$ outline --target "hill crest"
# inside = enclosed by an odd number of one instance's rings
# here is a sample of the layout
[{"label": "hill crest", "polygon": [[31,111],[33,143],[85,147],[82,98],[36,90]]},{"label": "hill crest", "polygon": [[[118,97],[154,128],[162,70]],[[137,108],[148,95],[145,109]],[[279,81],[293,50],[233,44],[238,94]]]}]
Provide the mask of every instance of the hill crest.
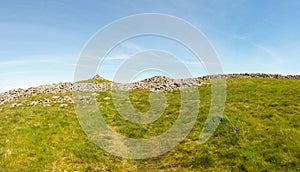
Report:
[{"label": "hill crest", "polygon": [[31,87],[27,89],[21,89],[11,90],[0,94],[0,105],[16,100],[23,97],[29,97],[37,95],[46,94],[57,94],[71,92],[74,90],[86,91],[99,92],[105,91],[113,88],[122,90],[135,89],[149,89],[153,92],[162,91],[170,91],[183,88],[192,87],[196,87],[205,84],[204,80],[209,80],[215,78],[264,78],[283,79],[287,79],[300,80],[300,75],[286,75],[274,74],[252,73],[253,74],[245,73],[241,74],[232,74],[210,75],[204,76],[196,78],[174,79],[163,76],[156,76],[139,81],[131,83],[116,83],[108,80],[104,78],[99,75],[96,75],[87,82],[81,82],[77,83],[65,82],[49,85],[43,85],[35,87]]}]

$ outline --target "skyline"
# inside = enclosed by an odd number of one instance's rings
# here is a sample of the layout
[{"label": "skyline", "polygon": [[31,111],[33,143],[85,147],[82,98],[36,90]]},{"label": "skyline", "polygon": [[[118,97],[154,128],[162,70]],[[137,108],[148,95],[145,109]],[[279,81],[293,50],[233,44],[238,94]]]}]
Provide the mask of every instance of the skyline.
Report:
[{"label": "skyline", "polygon": [[[176,0],[162,1],[119,1],[113,0],[111,1],[29,1],[18,1],[2,2],[0,9],[0,55],[1,59],[0,64],[1,71],[0,78],[0,92],[44,84],[49,84],[67,81],[73,81],[75,69],[80,53],[90,38],[100,29],[114,21],[127,16],[143,13],[158,13],[172,15],[190,23],[203,32],[216,50],[223,67],[224,73],[276,73],[285,75],[292,74],[299,74],[300,36],[300,14],[299,9],[300,1],[255,1],[237,0],[226,1],[207,0],[197,1],[193,0],[183,1]],[[150,36],[150,37],[138,37],[118,45],[108,56],[106,63],[98,73],[108,79],[112,79],[114,70],[122,61],[127,59],[132,54],[150,49],[160,49],[168,51],[187,63],[195,76],[205,74],[201,64],[193,60],[193,55],[181,48],[175,43],[165,39]]]}]

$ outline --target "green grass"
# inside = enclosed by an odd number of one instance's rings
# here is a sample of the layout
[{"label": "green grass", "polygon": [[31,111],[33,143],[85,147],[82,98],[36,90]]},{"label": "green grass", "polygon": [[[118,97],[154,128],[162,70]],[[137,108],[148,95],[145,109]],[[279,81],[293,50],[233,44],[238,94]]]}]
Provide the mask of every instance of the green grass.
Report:
[{"label": "green grass", "polygon": [[[98,147],[88,139],[80,126],[72,105],[61,109],[57,103],[47,107],[40,105],[32,107],[25,106],[10,108],[11,103],[0,106],[0,155],[0,171],[102,171],[228,171],[300,171],[300,80],[272,79],[251,79],[227,79],[227,99],[223,118],[214,135],[205,144],[201,145],[197,142],[204,122],[210,106],[210,87],[206,85],[199,87],[201,102],[198,119],[192,131],[183,142],[169,152],[158,157],[145,160],[137,160],[125,159],[111,155]],[[111,127],[126,136],[137,138],[148,138],[161,134],[173,125],[178,116],[180,102],[179,91],[165,93],[168,103],[165,112],[158,120],[151,124],[138,125],[128,122],[120,117],[113,105],[112,99],[107,99],[112,94],[108,91],[99,94],[97,98],[99,107],[104,117]],[[148,101],[149,91],[145,90],[139,90],[130,92],[130,98],[135,108],[145,113],[151,107]],[[41,95],[26,99],[27,103],[33,100],[52,97],[54,95]],[[20,99],[18,102],[26,104],[25,99]],[[70,95],[70,93],[62,95]]]}]

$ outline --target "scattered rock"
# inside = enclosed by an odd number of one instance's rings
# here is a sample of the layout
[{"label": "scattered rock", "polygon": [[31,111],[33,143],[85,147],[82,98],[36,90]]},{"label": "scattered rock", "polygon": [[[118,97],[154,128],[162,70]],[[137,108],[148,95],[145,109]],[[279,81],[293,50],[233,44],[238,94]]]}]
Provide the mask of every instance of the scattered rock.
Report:
[{"label": "scattered rock", "polygon": [[59,103],[63,103],[64,101],[64,99],[60,97],[57,101]]},{"label": "scattered rock", "polygon": [[34,106],[38,105],[38,102],[36,101],[34,101],[30,103],[29,106]]},{"label": "scattered rock", "polygon": [[50,99],[44,98],[43,102],[46,103],[50,103],[52,101]]},{"label": "scattered rock", "polygon": [[104,100],[110,100],[112,98],[109,97],[105,97]]},{"label": "scattered rock", "polygon": [[68,106],[68,104],[61,104],[60,107],[63,108]]},{"label": "scattered rock", "polygon": [[96,97],[97,96],[100,94],[96,93],[92,93],[92,96]]},{"label": "scattered rock", "polygon": [[86,102],[90,100],[92,98],[89,96],[80,96],[79,99],[81,102]]},{"label": "scattered rock", "polygon": [[6,157],[12,154],[12,150],[11,149],[7,149],[5,154],[3,155]]},{"label": "scattered rock", "polygon": [[64,100],[70,103],[74,103],[73,99],[68,96],[64,96]]},{"label": "scattered rock", "polygon": [[[27,105],[30,106],[35,106],[39,104],[43,104],[44,108],[45,107],[51,106],[50,103],[57,103],[64,104],[61,106],[65,106],[64,102],[73,103],[74,103],[73,99],[71,97],[67,96],[62,97],[58,96],[53,96],[52,99],[45,98],[40,100],[34,101],[33,101]],[[9,107],[13,108],[14,107],[18,107],[24,105],[21,103],[14,103]],[[23,102],[25,102],[24,100]]]},{"label": "scattered rock", "polygon": [[59,96],[54,96],[51,98],[55,99],[59,99],[61,97]]},{"label": "scattered rock", "polygon": [[24,104],[13,103],[10,107],[12,108],[22,106]]}]

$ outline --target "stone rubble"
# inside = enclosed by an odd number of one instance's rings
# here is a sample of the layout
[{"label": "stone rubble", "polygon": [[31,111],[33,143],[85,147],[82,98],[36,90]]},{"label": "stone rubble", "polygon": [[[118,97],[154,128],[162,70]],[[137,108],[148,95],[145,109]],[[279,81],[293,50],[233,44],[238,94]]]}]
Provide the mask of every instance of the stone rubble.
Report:
[{"label": "stone rubble", "polygon": [[62,107],[67,107],[69,105],[67,104],[60,104],[60,107],[64,108]]},{"label": "stone rubble", "polygon": [[109,97],[105,97],[104,100],[110,100],[112,98]]},{"label": "stone rubble", "polygon": [[199,77],[198,78],[198,79],[203,80],[209,80],[213,78],[224,78],[222,79],[231,78],[265,78],[282,79],[287,79],[296,80],[300,80],[300,75],[286,75],[274,74],[256,73],[243,73],[239,74],[224,74],[214,75],[210,75]]},{"label": "stone rubble", "polygon": [[[243,74],[233,74],[211,75],[196,78],[178,79],[173,79],[163,76],[157,76],[146,79],[141,81],[130,83],[116,83],[108,81],[97,75],[91,79],[97,80],[101,80],[106,81],[98,84],[90,83],[77,83],[65,82],[56,84],[48,85],[44,85],[36,87],[32,87],[27,89],[21,89],[11,90],[4,93],[0,94],[0,105],[25,97],[29,97],[44,94],[58,94],[72,92],[79,92],[102,92],[108,90],[115,89],[119,90],[140,89],[149,89],[153,92],[162,91],[170,91],[183,88],[200,86],[206,83],[202,81],[209,80],[215,78],[266,78],[287,79],[300,80],[300,75],[289,75],[285,76],[277,74],[264,74],[260,73],[252,74],[245,73]],[[65,102],[74,103],[73,99],[67,96],[63,97],[57,96],[53,96],[51,100],[46,98],[42,100],[30,102],[27,106],[34,106],[38,104],[42,104],[45,106],[50,106],[49,103],[59,103],[61,104]],[[89,101],[91,97],[87,96],[88,97],[80,97],[80,101]],[[21,106],[24,104],[15,104],[15,103],[10,106],[15,107]],[[96,93],[91,96],[95,96],[98,94]]]},{"label": "stone rubble", "polygon": [[40,103],[36,101],[34,101],[29,104],[27,105],[30,106],[34,106]]},{"label": "stone rubble", "polygon": [[[21,89],[11,90],[6,92],[2,94],[0,94],[0,105],[2,105],[6,103],[11,102],[20,98],[29,97],[38,95],[49,94],[57,94],[66,93],[74,91],[84,91],[101,92],[106,90],[110,88],[111,87],[111,83],[94,84],[90,83],[78,83],[74,84],[70,82],[63,82],[65,83],[61,83],[49,85],[42,85],[37,87],[33,87],[26,89]],[[58,96],[53,96],[53,99],[59,99],[56,101],[60,102],[63,100],[58,98],[60,97]],[[68,99],[66,100],[72,103],[73,101],[72,99]],[[30,106],[36,105],[35,104],[37,103],[33,102]],[[47,99],[42,101],[47,102]]]},{"label": "stone rubble", "polygon": [[17,103],[13,103],[11,106],[11,108],[16,107],[22,106],[24,104],[19,103],[21,104]]},{"label": "stone rubble", "polygon": [[[60,107],[66,107],[69,105],[65,103],[69,103],[73,104],[74,102],[72,98],[68,96],[61,97],[59,96],[53,96],[52,99],[45,98],[40,100],[34,101],[32,101],[26,105],[28,106],[35,106],[41,104],[45,107],[51,106],[49,105],[52,103],[59,103],[60,105]],[[23,103],[26,102],[27,101],[22,101],[24,102],[22,103],[13,103],[10,107],[12,108],[22,106],[26,106]]]},{"label": "stone rubble", "polygon": [[192,78],[182,79],[173,79],[163,76],[157,76],[149,78],[148,78],[144,80],[136,82],[130,83],[113,83],[113,89],[120,90],[142,89],[150,89],[151,92],[166,91],[170,91],[183,88],[200,86],[201,84],[202,86],[203,82],[201,82],[197,79]]}]

